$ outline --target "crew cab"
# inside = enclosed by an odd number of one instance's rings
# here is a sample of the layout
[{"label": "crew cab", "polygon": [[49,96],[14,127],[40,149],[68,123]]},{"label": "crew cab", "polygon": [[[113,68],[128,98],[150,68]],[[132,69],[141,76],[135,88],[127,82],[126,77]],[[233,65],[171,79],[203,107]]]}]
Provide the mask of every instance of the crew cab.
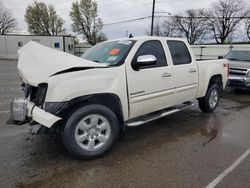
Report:
[{"label": "crew cab", "polygon": [[250,88],[250,51],[248,50],[231,50],[224,58],[228,60],[229,60],[229,77],[228,86],[230,86],[236,88]]},{"label": "crew cab", "polygon": [[54,129],[60,130],[63,144],[71,154],[79,158],[90,159],[100,157],[109,151],[119,136],[124,131],[126,126],[138,126],[188,108],[194,105],[192,101],[197,99],[201,111],[208,113],[212,112],[216,109],[221,94],[227,83],[228,65],[228,60],[196,61],[189,45],[186,40],[177,38],[153,37],[139,37],[113,40],[98,44],[87,51],[81,58],[46,47],[34,42],[30,42],[19,50],[18,70],[24,86],[25,95],[23,99],[14,100],[11,104],[11,115],[13,120],[24,123],[28,121],[35,122],[50,130]]}]

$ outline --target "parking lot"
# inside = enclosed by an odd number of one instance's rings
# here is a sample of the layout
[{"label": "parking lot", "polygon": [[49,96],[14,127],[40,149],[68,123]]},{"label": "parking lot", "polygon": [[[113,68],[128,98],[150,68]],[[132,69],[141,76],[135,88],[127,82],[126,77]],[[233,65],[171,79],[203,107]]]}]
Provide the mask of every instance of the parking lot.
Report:
[{"label": "parking lot", "polygon": [[[218,187],[250,187],[250,155],[244,153],[250,149],[250,91],[233,92],[235,91],[226,92],[215,113],[209,114],[201,113],[197,106],[185,111],[136,128],[129,128],[109,154],[97,160],[85,161],[76,160],[69,155],[60,143],[59,139],[55,136],[42,135],[38,136],[31,135],[29,125],[19,126],[6,124],[9,117],[9,102],[13,98],[22,96],[16,61],[0,60],[0,179],[0,187],[125,187],[205,187],[215,180]],[[239,159],[238,163],[233,163]]]}]

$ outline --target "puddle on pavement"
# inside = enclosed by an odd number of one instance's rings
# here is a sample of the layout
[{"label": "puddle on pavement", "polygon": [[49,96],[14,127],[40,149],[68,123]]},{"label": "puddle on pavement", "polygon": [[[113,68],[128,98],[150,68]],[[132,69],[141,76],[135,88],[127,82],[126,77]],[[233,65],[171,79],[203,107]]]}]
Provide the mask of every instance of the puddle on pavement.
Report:
[{"label": "puddle on pavement", "polygon": [[[186,141],[192,143],[189,152],[198,152],[209,144],[229,142],[236,143],[240,145],[245,144],[249,144],[247,140],[241,138],[241,134],[246,134],[250,131],[245,127],[238,129],[232,124],[235,122],[245,125],[249,119],[245,118],[246,114],[241,114],[241,112],[250,106],[250,97],[244,95],[244,100],[238,98],[233,100],[229,99],[233,96],[225,96],[216,112],[211,114],[203,114],[196,107],[174,115],[164,118],[143,126],[134,128],[129,128],[125,136],[122,137],[111,153],[100,159],[93,161],[80,161],[72,159],[66,152],[63,147],[58,147],[58,144],[55,144],[53,139],[43,139],[35,136],[32,140],[27,140],[28,146],[23,147],[22,153],[29,152],[29,156],[26,155],[24,161],[20,162],[22,169],[25,165],[26,174],[20,175],[18,187],[32,187],[46,184],[50,186],[58,185],[58,180],[69,183],[75,182],[75,185],[79,185],[86,178],[89,182],[96,175],[100,174],[104,176],[108,173],[115,173],[111,170],[118,169],[120,173],[122,168],[127,169],[133,168],[133,161],[137,160],[139,161],[146,160],[148,156],[151,156],[153,152],[159,152],[163,147],[165,151],[172,152],[181,145],[185,147]],[[22,170],[18,173],[23,173]],[[45,182],[52,182],[48,184]],[[235,137],[239,139],[237,141]]]}]

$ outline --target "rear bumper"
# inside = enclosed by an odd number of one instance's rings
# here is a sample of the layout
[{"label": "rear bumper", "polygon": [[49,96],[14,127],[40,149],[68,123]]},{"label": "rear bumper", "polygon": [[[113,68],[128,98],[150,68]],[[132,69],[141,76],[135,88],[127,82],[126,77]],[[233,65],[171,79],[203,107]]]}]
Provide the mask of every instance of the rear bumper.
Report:
[{"label": "rear bumper", "polygon": [[243,87],[250,88],[250,77],[236,76],[232,76],[230,75],[228,79],[228,86],[237,87]]},{"label": "rear bumper", "polygon": [[11,119],[16,122],[24,122],[28,119],[30,119],[48,128],[52,127],[57,121],[61,120],[61,118],[49,113],[38,107],[32,102],[25,99],[17,99],[11,102]]}]

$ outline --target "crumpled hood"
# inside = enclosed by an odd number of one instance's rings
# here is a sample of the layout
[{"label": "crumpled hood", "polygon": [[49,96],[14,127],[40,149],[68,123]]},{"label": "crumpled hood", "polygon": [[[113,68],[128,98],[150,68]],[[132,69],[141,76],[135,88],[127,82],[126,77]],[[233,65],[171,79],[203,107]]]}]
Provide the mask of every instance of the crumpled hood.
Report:
[{"label": "crumpled hood", "polygon": [[250,62],[239,61],[235,61],[229,60],[229,66],[230,68],[243,69],[250,69]]},{"label": "crumpled hood", "polygon": [[67,53],[56,50],[39,44],[32,41],[28,43],[18,51],[18,71],[23,80],[24,81],[34,86],[36,86],[41,83],[46,81],[49,77],[59,72],[74,68],[91,68],[106,67],[106,65],[86,60]]}]

